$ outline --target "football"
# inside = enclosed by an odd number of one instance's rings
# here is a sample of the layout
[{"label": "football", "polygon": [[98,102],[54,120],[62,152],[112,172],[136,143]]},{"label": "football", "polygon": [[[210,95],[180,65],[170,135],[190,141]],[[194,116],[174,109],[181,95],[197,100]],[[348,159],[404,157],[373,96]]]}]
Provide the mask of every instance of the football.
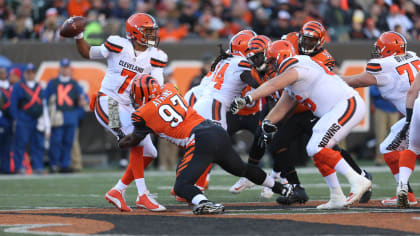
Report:
[{"label": "football", "polygon": [[67,19],[60,28],[60,35],[63,37],[72,37],[76,36],[85,30],[85,25],[86,27],[87,22],[85,17],[77,16]]}]

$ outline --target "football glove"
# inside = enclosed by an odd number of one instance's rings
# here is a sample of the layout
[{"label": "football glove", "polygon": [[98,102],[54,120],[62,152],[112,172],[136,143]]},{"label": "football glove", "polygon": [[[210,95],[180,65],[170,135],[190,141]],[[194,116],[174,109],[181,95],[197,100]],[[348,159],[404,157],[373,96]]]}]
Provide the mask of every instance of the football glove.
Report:
[{"label": "football glove", "polygon": [[233,114],[237,114],[241,109],[245,107],[246,104],[248,104],[252,103],[252,97],[249,95],[248,95],[244,97],[238,97],[234,98],[234,99],[230,107],[230,109]]},{"label": "football glove", "polygon": [[273,124],[268,120],[266,119],[262,121],[261,130],[262,130],[262,134],[259,139],[259,141],[258,143],[261,148],[266,146],[266,145],[270,144],[274,135],[277,131],[277,126]]},{"label": "football glove", "polygon": [[114,128],[112,129],[115,133],[116,131],[117,137],[117,141],[119,142],[124,136],[125,138],[125,135],[121,130],[120,128]]}]

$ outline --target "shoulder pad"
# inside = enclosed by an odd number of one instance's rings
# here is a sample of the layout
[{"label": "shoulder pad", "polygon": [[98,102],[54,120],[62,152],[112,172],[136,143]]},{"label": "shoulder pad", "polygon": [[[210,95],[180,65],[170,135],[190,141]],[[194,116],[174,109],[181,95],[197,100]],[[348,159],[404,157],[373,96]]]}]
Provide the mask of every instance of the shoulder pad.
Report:
[{"label": "shoulder pad", "polygon": [[124,42],[123,40],[127,40],[119,36],[109,36],[104,44],[105,48],[107,48],[110,52],[119,53],[121,52],[123,48]]},{"label": "shoulder pad", "polygon": [[168,61],[168,57],[166,53],[163,51],[159,49],[155,49],[155,51],[152,55],[151,60],[150,58],[150,63],[153,67],[157,67],[162,68],[166,66]]},{"label": "shoulder pad", "polygon": [[246,60],[241,60],[238,64],[239,67],[242,67],[247,69],[251,69],[251,67],[250,63]]},{"label": "shoulder pad", "polygon": [[299,62],[297,58],[296,57],[293,57],[289,58],[283,61],[280,66],[278,71],[279,74],[283,72],[292,66],[298,63]]},{"label": "shoulder pad", "polygon": [[380,61],[377,59],[371,59],[373,60],[369,60],[366,66],[366,71],[373,73],[381,72],[382,71],[382,67]]}]

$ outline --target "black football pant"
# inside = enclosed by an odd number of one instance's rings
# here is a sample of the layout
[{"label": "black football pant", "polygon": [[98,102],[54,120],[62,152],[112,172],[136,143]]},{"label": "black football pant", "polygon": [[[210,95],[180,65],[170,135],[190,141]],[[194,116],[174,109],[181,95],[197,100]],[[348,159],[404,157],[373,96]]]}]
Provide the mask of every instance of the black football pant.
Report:
[{"label": "black football pant", "polygon": [[266,173],[262,169],[255,165],[248,164],[242,161],[239,155],[233,149],[230,138],[225,130],[220,126],[213,123],[212,121],[207,120],[193,128],[192,132],[195,136],[195,142],[191,142],[191,145],[187,146],[185,154],[178,164],[176,172],[176,179],[174,189],[176,195],[186,199],[190,203],[194,196],[202,193],[194,184],[211,163],[216,163],[219,165],[226,171],[233,175],[240,177],[247,177],[248,179],[256,184],[261,185],[264,181],[266,177]]},{"label": "black football pant", "polygon": [[258,112],[254,114],[250,115],[234,115],[230,111],[226,113],[227,121],[227,132],[231,138],[237,132],[241,130],[246,130],[250,131],[253,135],[253,141],[249,152],[249,156],[248,163],[254,164],[258,165],[259,162],[264,155],[265,149],[258,146],[258,140],[261,134],[261,130],[259,127],[261,123],[261,118],[263,118],[262,112]]}]

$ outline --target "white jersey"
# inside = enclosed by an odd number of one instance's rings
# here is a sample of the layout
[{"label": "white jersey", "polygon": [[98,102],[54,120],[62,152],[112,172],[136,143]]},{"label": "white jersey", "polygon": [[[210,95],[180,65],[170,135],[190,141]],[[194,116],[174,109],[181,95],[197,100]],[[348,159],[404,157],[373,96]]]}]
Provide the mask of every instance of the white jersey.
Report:
[{"label": "white jersey", "polygon": [[366,67],[366,71],[373,75],[377,81],[377,86],[383,98],[389,101],[397,108],[399,112],[405,115],[406,113],[406,95],[411,83],[413,82],[420,68],[420,61],[415,52],[408,51],[406,54],[394,56],[390,56],[383,58],[370,59]]},{"label": "white jersey", "polygon": [[311,57],[303,55],[297,55],[297,56],[289,58],[283,61],[279,67],[279,73],[281,73],[288,69],[293,68],[298,72],[298,79],[293,83],[287,86],[285,90],[290,96],[294,98],[300,103],[309,108],[317,117],[321,117],[328,112],[331,111],[338,102],[346,100],[358,94],[357,92],[346,84],[341,78],[333,73],[324,65],[311,59]]},{"label": "white jersey", "polygon": [[202,99],[212,100],[214,99],[218,101],[227,108],[229,107],[234,97],[240,96],[242,91],[247,85],[244,81],[241,80],[240,75],[245,71],[251,71],[251,67],[248,61],[244,57],[238,56],[234,56],[221,61],[217,65],[213,73],[209,76],[210,81],[208,81],[203,90],[202,95],[199,100]]},{"label": "white jersey", "polygon": [[187,91],[188,92],[184,95],[184,99],[188,102],[188,105],[193,106],[197,99],[198,99],[201,97],[202,97],[204,90],[208,83],[211,82],[212,76],[211,78],[212,73],[210,72],[209,72],[201,79],[200,84],[194,87]]},{"label": "white jersey", "polygon": [[158,80],[159,84],[163,85],[163,68],[166,66],[168,58],[166,53],[154,47],[149,47],[143,52],[136,52],[130,40],[117,36],[109,36],[105,43],[100,46],[99,45],[102,56],[107,59],[108,66],[105,76],[102,81],[100,92],[104,93],[112,98],[122,104],[132,104],[129,95],[131,88],[131,81],[136,75],[143,74],[147,74],[151,75]]}]

